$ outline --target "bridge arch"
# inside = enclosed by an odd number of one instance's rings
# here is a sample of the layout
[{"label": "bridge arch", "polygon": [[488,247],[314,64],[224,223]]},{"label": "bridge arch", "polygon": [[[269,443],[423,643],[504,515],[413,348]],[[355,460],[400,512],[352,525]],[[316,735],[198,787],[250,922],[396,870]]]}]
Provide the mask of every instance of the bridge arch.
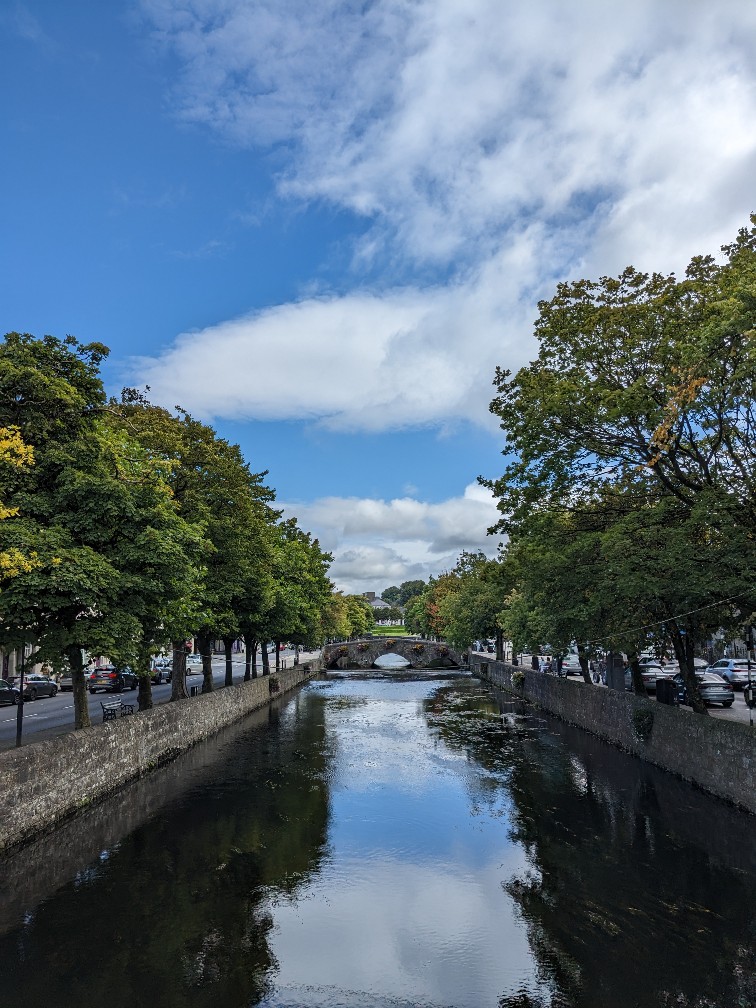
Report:
[{"label": "bridge arch", "polygon": [[451,669],[466,666],[468,662],[468,655],[443,642],[430,641],[417,637],[398,637],[384,636],[328,645],[323,649],[323,664],[325,669],[371,669],[379,657],[392,653],[397,654],[408,661],[410,668],[423,669]]}]

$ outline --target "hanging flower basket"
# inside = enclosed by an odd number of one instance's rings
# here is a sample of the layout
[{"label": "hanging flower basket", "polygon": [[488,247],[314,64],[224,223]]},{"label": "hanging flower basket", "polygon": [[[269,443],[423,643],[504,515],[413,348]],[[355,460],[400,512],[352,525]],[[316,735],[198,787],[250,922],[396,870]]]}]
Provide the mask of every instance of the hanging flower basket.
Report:
[{"label": "hanging flower basket", "polygon": [[357,650],[360,652],[364,652],[368,650],[369,648],[369,644],[365,642],[364,642],[357,644]]},{"label": "hanging flower basket", "polygon": [[419,654],[423,652],[425,645],[419,642],[412,645],[411,649],[415,654]]},{"label": "hanging flower basket", "polygon": [[338,652],[339,656],[343,657],[348,655],[349,651],[347,647],[342,645],[338,648]]},{"label": "hanging flower basket", "polygon": [[436,651],[438,655],[444,657],[448,655],[449,651],[448,647],[444,645],[441,645],[437,647]]}]

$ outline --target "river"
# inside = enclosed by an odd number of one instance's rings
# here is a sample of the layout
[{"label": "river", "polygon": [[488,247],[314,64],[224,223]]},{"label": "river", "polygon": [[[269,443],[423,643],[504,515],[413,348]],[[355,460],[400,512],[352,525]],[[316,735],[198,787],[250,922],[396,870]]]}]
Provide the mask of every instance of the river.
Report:
[{"label": "river", "polygon": [[469,675],[347,675],[315,681],[188,753],[0,864],[0,1002],[4,1008],[252,1008],[411,1008],[653,1008],[752,1008],[756,1003],[756,820],[682,782],[505,695]]}]

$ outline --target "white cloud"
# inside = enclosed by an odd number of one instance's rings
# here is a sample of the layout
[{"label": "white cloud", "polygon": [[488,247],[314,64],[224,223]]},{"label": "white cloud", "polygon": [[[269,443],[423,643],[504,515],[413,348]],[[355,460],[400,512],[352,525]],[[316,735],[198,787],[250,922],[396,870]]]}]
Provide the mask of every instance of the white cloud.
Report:
[{"label": "white cloud", "polygon": [[[530,5],[503,5],[495,0],[379,0],[369,5],[340,0],[142,0],[156,43],[177,55],[181,71],[173,96],[178,116],[206,126],[241,147],[279,143],[287,159],[278,192],[293,199],[327,201],[366,217],[371,224],[355,251],[355,269],[384,273],[385,283],[363,282],[350,292],[313,297],[183,335],[162,355],[136,364],[133,379],[150,384],[156,397],[172,406],[193,376],[192,408],[202,417],[313,418],[338,428],[377,430],[464,417],[485,425],[494,365],[517,368],[533,354],[531,331],[537,298],[549,295],[560,277],[618,272],[630,262],[643,269],[682,269],[693,254],[714,252],[748,220],[756,170],[756,4],[694,0],[639,0],[632,4],[546,0]],[[290,378],[285,398],[278,389],[282,372]]]},{"label": "white cloud", "polygon": [[499,518],[494,499],[488,490],[476,484],[466,487],[463,496],[433,504],[406,497],[388,501],[360,498],[322,498],[307,504],[282,504],[286,516],[296,516],[301,526],[318,537],[323,548],[335,555],[330,574],[337,588],[349,593],[360,593],[371,590],[379,592],[390,585],[417,579],[425,580],[453,567],[461,551],[481,551],[495,557],[498,541],[485,533]]},{"label": "white cloud", "polygon": [[[336,429],[373,431],[461,419],[494,426],[488,412],[494,368],[504,358],[524,364],[532,350],[527,312],[512,301],[512,276],[534,281],[532,238],[525,232],[511,248],[488,262],[468,282],[422,290],[409,287],[382,293],[359,291],[342,296],[311,297],[298,303],[279,306],[183,335],[159,357],[131,361],[133,382],[150,386],[153,401],[170,406],[181,404],[187,388],[192,388],[190,409],[199,419],[225,418],[274,420],[308,418]],[[286,395],[281,394],[281,377],[286,379]]]}]

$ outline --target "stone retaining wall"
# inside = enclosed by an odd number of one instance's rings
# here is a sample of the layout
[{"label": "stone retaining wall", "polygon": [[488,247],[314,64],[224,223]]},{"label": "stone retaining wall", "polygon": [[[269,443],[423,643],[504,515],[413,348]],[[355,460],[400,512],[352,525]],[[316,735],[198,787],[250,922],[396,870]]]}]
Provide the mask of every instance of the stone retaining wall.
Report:
[{"label": "stone retaining wall", "polygon": [[[150,710],[9,751],[0,753],[0,854],[48,830],[77,811],[88,806],[248,714],[270,702],[270,677],[266,676],[178,702],[161,704]],[[282,695],[313,676],[320,663],[308,662],[301,666],[276,673]]]},{"label": "stone retaining wall", "polygon": [[[474,673],[639,757],[695,783],[707,791],[736,804],[756,814],[756,735],[747,724],[721,719],[703,717],[690,711],[624,692],[589,685],[497,662],[473,658],[471,668]],[[513,672],[524,673],[521,686],[513,686]]]}]

